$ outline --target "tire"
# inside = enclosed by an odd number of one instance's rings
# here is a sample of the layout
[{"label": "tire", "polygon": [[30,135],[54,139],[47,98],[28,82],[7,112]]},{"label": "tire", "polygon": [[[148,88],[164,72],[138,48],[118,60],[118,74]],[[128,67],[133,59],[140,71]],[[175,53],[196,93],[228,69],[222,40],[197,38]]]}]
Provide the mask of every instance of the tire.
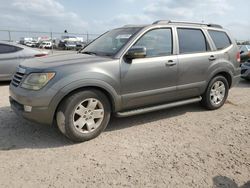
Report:
[{"label": "tire", "polygon": [[[214,110],[218,109],[223,106],[228,96],[229,89],[229,85],[227,79],[223,76],[220,75],[216,76],[210,81],[206,90],[204,94],[202,95],[202,99],[201,104],[206,108],[210,110]],[[220,87],[221,88],[217,90],[216,87]],[[224,90],[223,88],[224,85]],[[217,101],[216,99],[217,97]]]},{"label": "tire", "polygon": [[77,142],[81,142],[90,140],[96,137],[101,134],[104,130],[109,122],[110,118],[111,110],[110,103],[106,95],[99,91],[94,89],[92,90],[86,90],[75,93],[65,99],[60,105],[57,111],[56,116],[57,125],[60,131],[67,137],[71,140]]}]

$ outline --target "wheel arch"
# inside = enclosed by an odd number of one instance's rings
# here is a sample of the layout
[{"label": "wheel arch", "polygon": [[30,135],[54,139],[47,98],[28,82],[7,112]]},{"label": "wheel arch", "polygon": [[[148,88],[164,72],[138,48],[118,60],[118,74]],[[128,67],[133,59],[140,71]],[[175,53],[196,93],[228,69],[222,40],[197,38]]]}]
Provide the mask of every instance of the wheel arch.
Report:
[{"label": "wheel arch", "polygon": [[211,80],[215,77],[220,75],[224,77],[225,77],[228,82],[229,86],[230,89],[232,85],[233,75],[233,74],[230,70],[226,69],[222,68],[224,69],[217,69],[210,74],[211,76],[209,77],[207,85],[208,85]]},{"label": "wheel arch", "polygon": [[221,75],[221,76],[225,77],[228,82],[229,86],[230,89],[232,85],[232,75],[231,77],[230,73],[223,71],[225,72],[220,72],[213,77],[217,76]]},{"label": "wheel arch", "polygon": [[85,83],[79,82],[69,84],[60,90],[57,94],[52,100],[50,106],[52,106],[53,116],[55,118],[56,113],[58,109],[58,108],[66,98],[75,93],[78,92],[86,90],[96,90],[100,91],[105,94],[109,101],[110,101],[111,107],[111,111],[113,112],[117,111],[120,107],[121,103],[121,97],[117,93],[113,87],[105,83],[102,83],[102,81],[96,81],[91,83],[91,82],[84,80]]}]

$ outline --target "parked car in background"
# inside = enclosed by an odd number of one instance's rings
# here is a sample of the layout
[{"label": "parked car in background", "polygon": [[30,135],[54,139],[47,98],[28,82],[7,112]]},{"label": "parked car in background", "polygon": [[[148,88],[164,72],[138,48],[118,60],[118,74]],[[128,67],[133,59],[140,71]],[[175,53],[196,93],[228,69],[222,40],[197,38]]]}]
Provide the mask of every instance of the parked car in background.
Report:
[{"label": "parked car in background", "polygon": [[250,62],[246,62],[242,64],[241,67],[241,76],[243,79],[250,80]]},{"label": "parked car in background", "polygon": [[74,48],[78,51],[84,48],[86,45],[84,42],[77,42],[76,44],[76,48]]},{"label": "parked car in background", "polygon": [[62,36],[61,39],[62,42],[67,42],[65,41],[72,42],[83,42],[83,38],[82,37],[68,36]]},{"label": "parked car in background", "polygon": [[39,48],[50,49],[53,47],[53,43],[50,41],[45,41],[41,43],[39,47]]},{"label": "parked car in background", "polygon": [[249,52],[245,52],[241,54],[241,58],[243,63],[242,62],[241,69],[241,76],[243,79],[250,80],[250,50]]},{"label": "parked car in background", "polygon": [[0,42],[0,81],[4,81],[11,80],[12,76],[16,71],[16,69],[21,62],[27,59],[33,58],[35,57],[39,57],[47,55],[47,53],[32,49],[28,47],[21,45],[13,43],[5,42]]},{"label": "parked car in background", "polygon": [[36,47],[37,42],[35,41],[28,41],[30,42],[26,42],[25,45],[29,47]]},{"label": "parked car in background", "polygon": [[60,41],[58,45],[58,48],[61,49],[66,50],[75,49],[76,47],[76,42],[62,41]]},{"label": "parked car in background", "polygon": [[99,135],[108,125],[111,114],[115,114],[120,117],[124,117],[197,102],[201,102],[203,106],[210,110],[218,109],[224,105],[230,88],[237,84],[240,78],[240,53],[235,41],[227,31],[217,24],[210,24],[162,21],[158,21],[152,24],[143,26],[139,25],[126,26],[109,31],[99,37],[78,53],[53,56],[42,58],[38,61],[30,60],[23,62],[19,67],[10,85],[10,101],[12,109],[18,114],[32,121],[50,125],[56,122],[60,131],[73,141],[84,141],[92,139]]},{"label": "parked car in background", "polygon": [[68,41],[66,42],[65,43],[65,49],[68,50],[72,50],[76,49],[77,43],[78,42],[72,42]]},{"label": "parked car in background", "polygon": [[28,42],[32,41],[33,39],[34,38],[26,37],[21,37],[19,43],[24,45]]},{"label": "parked car in background", "polygon": [[250,45],[242,45],[240,48],[240,53],[242,54],[243,53],[250,52]]},{"label": "parked car in background", "polygon": [[83,43],[78,42],[66,41],[60,41],[58,45],[59,50],[60,49],[67,50],[78,50],[84,47]]},{"label": "parked car in background", "polygon": [[241,59],[242,63],[241,68],[241,76],[243,79],[250,80],[250,45],[242,45],[240,48]]}]

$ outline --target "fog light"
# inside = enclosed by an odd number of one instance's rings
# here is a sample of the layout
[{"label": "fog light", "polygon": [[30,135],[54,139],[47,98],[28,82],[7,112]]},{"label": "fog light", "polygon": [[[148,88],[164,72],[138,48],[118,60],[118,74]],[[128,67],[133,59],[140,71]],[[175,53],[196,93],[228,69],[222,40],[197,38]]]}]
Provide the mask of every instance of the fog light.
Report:
[{"label": "fog light", "polygon": [[24,111],[27,112],[31,112],[32,110],[32,106],[30,106],[24,105]]}]

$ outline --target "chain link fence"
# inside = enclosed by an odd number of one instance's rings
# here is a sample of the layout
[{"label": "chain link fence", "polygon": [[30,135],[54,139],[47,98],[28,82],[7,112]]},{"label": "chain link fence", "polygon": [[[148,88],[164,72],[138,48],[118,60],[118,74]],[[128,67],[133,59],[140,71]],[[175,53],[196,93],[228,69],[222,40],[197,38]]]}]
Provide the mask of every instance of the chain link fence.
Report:
[{"label": "chain link fence", "polygon": [[79,38],[80,38],[84,41],[83,42],[89,43],[88,42],[98,37],[99,35],[100,34],[84,33],[77,33],[59,32],[50,32],[34,31],[16,30],[1,30],[0,28],[0,40],[5,41],[15,41],[15,42],[19,41],[24,38],[31,38],[35,40],[39,39],[50,40],[59,40],[63,37],[61,36],[73,36]]},{"label": "chain link fence", "polygon": [[240,45],[250,45],[250,40],[237,40],[237,44]]},{"label": "chain link fence", "polygon": [[[98,37],[101,34],[85,33],[78,33],[58,32],[53,32],[55,31],[47,32],[40,31],[16,30],[6,30],[0,29],[0,41],[9,41],[20,42],[20,41],[25,39],[28,40],[52,41],[57,42],[61,40],[63,36],[64,38],[65,36],[72,37],[76,37],[84,43],[88,43]],[[236,40],[238,45],[250,45],[250,40]]]}]

